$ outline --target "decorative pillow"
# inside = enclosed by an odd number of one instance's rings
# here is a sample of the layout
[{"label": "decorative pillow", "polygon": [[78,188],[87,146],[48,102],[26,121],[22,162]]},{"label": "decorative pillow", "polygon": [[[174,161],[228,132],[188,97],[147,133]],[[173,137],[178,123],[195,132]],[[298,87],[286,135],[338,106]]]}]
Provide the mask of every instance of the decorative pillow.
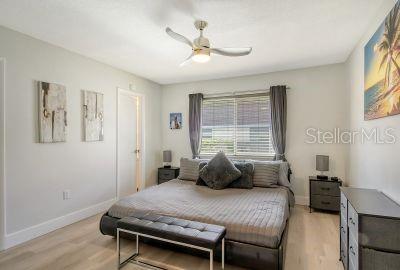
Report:
[{"label": "decorative pillow", "polygon": [[180,172],[178,178],[179,179],[184,180],[195,181],[198,179],[199,175],[199,163],[203,161],[199,159],[195,159],[181,158],[180,161]]},{"label": "decorative pillow", "polygon": [[231,183],[228,187],[229,188],[235,188],[252,189],[253,187],[254,162],[234,162],[235,167],[241,171],[241,176],[236,180]]},{"label": "decorative pillow", "polygon": [[278,181],[278,185],[284,186],[290,188],[291,186],[291,184],[289,180],[289,176],[290,164],[286,161],[278,160],[280,161],[263,161],[267,163],[278,164],[280,165],[279,176]]},{"label": "decorative pillow", "polygon": [[[203,186],[207,186],[205,182],[202,180],[200,176],[199,176],[196,182],[196,185]],[[202,162],[200,162],[199,165],[199,170],[200,172],[203,168],[204,167],[206,166],[208,162],[204,161]]]},{"label": "decorative pillow", "polygon": [[254,170],[253,185],[259,187],[273,187],[277,186],[279,177],[280,165],[280,164],[272,162],[264,161],[255,161],[254,164]]},{"label": "decorative pillow", "polygon": [[284,161],[274,161],[275,163],[280,164],[280,168],[278,181],[278,185],[285,186],[290,188],[291,186],[289,179],[289,171],[290,167],[288,162]]},{"label": "decorative pillow", "polygon": [[199,172],[199,175],[203,181],[207,184],[207,186],[213,189],[225,189],[228,185],[241,176],[241,172],[234,165],[226,156],[223,152],[219,152],[209,161],[207,165],[202,168]]}]

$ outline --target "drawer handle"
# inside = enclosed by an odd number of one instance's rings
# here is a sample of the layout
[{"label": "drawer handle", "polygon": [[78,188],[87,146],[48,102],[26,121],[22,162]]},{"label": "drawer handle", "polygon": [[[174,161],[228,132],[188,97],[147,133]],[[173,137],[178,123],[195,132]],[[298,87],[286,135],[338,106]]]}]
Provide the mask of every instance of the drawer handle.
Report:
[{"label": "drawer handle", "polygon": [[329,205],[330,203],[331,202],[321,201],[321,203],[325,205]]},{"label": "drawer handle", "polygon": [[355,256],[356,254],[354,250],[353,246],[350,246],[350,250],[353,255]]},{"label": "drawer handle", "polygon": [[350,217],[349,220],[352,225],[355,225],[355,222],[354,222],[352,217]]},{"label": "drawer handle", "polygon": [[329,191],[330,189],[331,188],[327,188],[321,187],[321,190]]},{"label": "drawer handle", "polygon": [[346,234],[346,231],[342,225],[341,228],[341,229],[344,234]]},{"label": "drawer handle", "polygon": [[342,202],[341,205],[344,209],[346,208],[344,204]]}]

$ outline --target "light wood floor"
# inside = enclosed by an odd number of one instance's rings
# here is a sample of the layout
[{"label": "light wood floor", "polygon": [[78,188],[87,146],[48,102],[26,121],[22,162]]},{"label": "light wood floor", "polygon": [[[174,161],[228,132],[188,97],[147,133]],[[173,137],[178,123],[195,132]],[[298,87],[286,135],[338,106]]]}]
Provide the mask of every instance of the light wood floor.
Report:
[{"label": "light wood floor", "polygon": [[[98,229],[100,214],[58,230],[14,248],[4,251],[0,253],[0,270],[20,270],[24,269],[35,270],[81,269],[96,270],[105,270],[116,269],[116,241],[111,237],[102,235]],[[290,220],[285,270],[340,270],[344,269],[339,261],[339,238],[338,233],[339,219],[338,215],[317,212],[310,214],[307,207],[297,206],[293,210]],[[160,262],[160,266],[170,269],[209,269],[209,260],[148,246],[141,245],[142,260],[149,259]],[[123,270],[142,270],[142,268],[129,263]],[[132,244],[124,242],[123,249],[133,248]],[[235,270],[243,269],[229,265],[224,269]],[[214,269],[219,269],[217,263],[216,261]]]}]

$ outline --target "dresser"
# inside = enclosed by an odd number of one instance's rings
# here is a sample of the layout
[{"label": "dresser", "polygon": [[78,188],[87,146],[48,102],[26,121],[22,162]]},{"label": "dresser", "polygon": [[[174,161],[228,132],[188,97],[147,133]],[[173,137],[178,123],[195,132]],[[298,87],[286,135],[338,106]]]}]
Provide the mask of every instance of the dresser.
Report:
[{"label": "dresser", "polygon": [[400,206],[382,193],[376,190],[341,187],[340,208],[340,258],[346,270],[396,270],[400,269]]},{"label": "dresser", "polygon": [[340,212],[340,191],[339,187],[343,184],[341,180],[335,181],[328,179],[319,179],[315,176],[309,176],[309,186],[310,202],[309,200],[310,211],[311,213],[311,209],[317,209],[322,210],[335,211]]},{"label": "dresser", "polygon": [[163,167],[159,168],[158,169],[158,184],[161,184],[170,180],[175,179],[179,176],[179,171],[181,170],[177,167],[172,167],[168,168]]}]

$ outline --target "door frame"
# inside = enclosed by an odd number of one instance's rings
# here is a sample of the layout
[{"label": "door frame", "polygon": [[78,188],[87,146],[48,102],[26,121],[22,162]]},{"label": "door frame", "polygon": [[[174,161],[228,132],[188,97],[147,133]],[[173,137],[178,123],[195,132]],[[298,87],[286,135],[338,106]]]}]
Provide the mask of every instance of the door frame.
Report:
[{"label": "door frame", "polygon": [[0,192],[0,197],[1,195],[0,202],[0,250],[4,250],[6,247],[5,239],[6,237],[6,180],[6,171],[5,173],[6,165],[5,154],[6,150],[5,137],[5,130],[6,130],[5,126],[6,122],[5,115],[6,115],[5,110],[5,83],[6,77],[5,79],[6,67],[6,59],[0,56],[0,64],[2,71],[0,75],[2,83],[0,83]]},{"label": "door frame", "polygon": [[140,157],[137,168],[137,191],[141,191],[145,186],[145,180],[146,176],[145,169],[145,111],[145,95],[121,88],[117,87],[117,102],[116,125],[116,198],[120,200],[119,187],[119,180],[118,169],[119,171],[118,149],[119,141],[118,143],[119,119],[119,100],[120,94],[127,95],[139,99],[139,107],[137,115],[138,117],[138,121],[137,125],[140,130],[137,137],[139,141]]}]

